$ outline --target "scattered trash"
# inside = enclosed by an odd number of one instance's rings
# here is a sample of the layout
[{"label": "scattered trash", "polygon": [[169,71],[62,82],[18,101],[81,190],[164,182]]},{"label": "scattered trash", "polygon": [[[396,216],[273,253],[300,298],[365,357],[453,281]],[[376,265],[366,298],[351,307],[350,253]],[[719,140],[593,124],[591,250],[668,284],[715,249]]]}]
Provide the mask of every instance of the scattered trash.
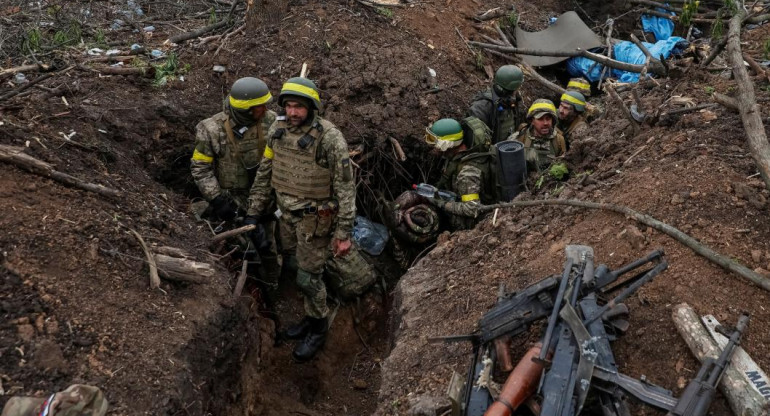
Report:
[{"label": "scattered trash", "polygon": [[165,56],[165,55],[162,51],[155,49],[153,49],[150,54],[154,58],[161,58]]},{"label": "scattered trash", "polygon": [[153,26],[147,26],[142,29],[146,32],[153,32],[155,31],[155,27]]},{"label": "scattered trash", "polygon": [[138,50],[144,48],[140,45],[135,43],[130,46],[130,50],[135,51],[133,50]]},{"label": "scattered trash", "polygon": [[110,28],[113,30],[117,30],[121,28],[124,24],[125,23],[123,20],[119,19],[115,19],[111,25]]},{"label": "scattered trash", "polygon": [[438,82],[436,78],[437,74],[435,70],[431,68],[427,68],[430,76],[430,82],[431,88],[438,88]]},{"label": "scattered trash", "polygon": [[111,64],[110,67],[120,67],[124,65],[124,63],[122,62],[116,62],[118,63]]},{"label": "scattered trash", "polygon": [[371,255],[376,256],[381,254],[387,244],[388,238],[388,228],[382,224],[376,223],[362,216],[356,216],[352,235],[355,242],[362,250]]},{"label": "scattered trash", "polygon": [[106,52],[105,55],[109,56],[118,55],[120,54],[120,50],[118,49],[111,49]]},{"label": "scattered trash", "polygon": [[100,55],[105,51],[99,48],[92,48],[87,51],[87,54],[92,56],[96,56]]},{"label": "scattered trash", "polygon": [[14,83],[18,85],[20,85],[28,82],[27,78],[26,77],[23,73],[18,73],[14,76],[13,81]]},{"label": "scattered trash", "polygon": [[214,65],[212,69],[215,72],[220,73],[224,73],[226,69],[224,66],[220,65]]},{"label": "scattered trash", "polygon": [[551,25],[557,22],[558,18],[556,17],[552,17],[550,18],[549,19],[549,24]]},{"label": "scattered trash", "polygon": [[185,77],[183,76],[179,76],[179,80],[182,82],[183,82],[185,81]]}]

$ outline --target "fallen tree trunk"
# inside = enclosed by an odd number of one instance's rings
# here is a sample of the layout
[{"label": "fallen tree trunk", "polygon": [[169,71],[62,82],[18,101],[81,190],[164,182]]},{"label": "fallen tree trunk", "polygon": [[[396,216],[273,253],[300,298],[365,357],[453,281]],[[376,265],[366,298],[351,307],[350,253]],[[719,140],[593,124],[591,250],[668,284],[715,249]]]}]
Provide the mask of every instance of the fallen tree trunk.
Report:
[{"label": "fallen tree trunk", "polygon": [[68,174],[55,170],[51,164],[39,160],[24,153],[24,148],[4,145],[0,145],[0,161],[11,164],[35,174],[53,179],[63,184],[91,192],[110,197],[118,197],[122,194],[117,190],[100,185],[86,182],[79,179]]},{"label": "fallen tree trunk", "polygon": [[[765,406],[767,402],[749,383],[736,364],[739,356],[737,349],[730,361],[719,384],[720,389],[727,399],[731,409],[735,415],[760,415],[767,414]],[[672,317],[677,329],[695,357],[702,362],[708,358],[717,359],[723,349],[717,345],[701,322],[700,318],[688,304],[684,303],[674,306],[672,313]]]},{"label": "fallen tree trunk", "polygon": [[764,129],[758,104],[756,102],[753,84],[744,65],[740,44],[741,26],[746,13],[743,2],[741,0],[737,5],[737,13],[730,19],[727,40],[727,46],[728,60],[730,61],[737,86],[737,99],[739,111],[746,133],[750,150],[762,178],[766,185],[767,189],[770,189],[770,145]]},{"label": "fallen tree trunk", "polygon": [[[599,54],[593,53],[582,49],[578,49],[574,51],[551,51],[528,49],[497,45],[488,43],[470,41],[469,44],[486,49],[523,55],[540,56],[567,57],[571,57],[582,56],[609,67],[616,69],[630,72],[641,73],[645,66],[618,61]],[[661,76],[665,76],[665,70],[654,65],[652,68],[654,74]]]},{"label": "fallen tree trunk", "polygon": [[154,259],[157,265],[157,269],[162,277],[169,280],[197,283],[205,283],[209,281],[211,277],[215,275],[216,271],[210,264],[206,263],[198,262],[182,258],[178,258],[160,254],[155,254]]},{"label": "fallen tree trunk", "polygon": [[567,200],[548,199],[544,200],[518,201],[481,206],[480,212],[488,212],[498,208],[504,208],[551,205],[572,206],[584,208],[606,210],[616,212],[627,216],[638,222],[651,227],[673,238],[691,249],[696,253],[729,271],[742,277],[765,290],[770,291],[770,279],[766,278],[734,260],[718,253],[681,231],[646,214],[642,214],[627,207],[608,203],[600,203],[576,200]]}]

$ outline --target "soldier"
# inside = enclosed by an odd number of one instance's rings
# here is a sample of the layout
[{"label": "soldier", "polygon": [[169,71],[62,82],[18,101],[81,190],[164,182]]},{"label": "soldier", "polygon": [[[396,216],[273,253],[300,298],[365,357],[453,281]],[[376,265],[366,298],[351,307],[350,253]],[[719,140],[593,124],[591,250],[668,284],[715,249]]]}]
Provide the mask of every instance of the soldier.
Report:
[{"label": "soldier", "polygon": [[280,214],[279,226],[285,264],[294,258],[297,264],[296,281],[304,297],[305,317],[300,323],[290,326],[284,334],[291,339],[303,339],[293,349],[293,358],[299,362],[309,361],[322,347],[327,336],[329,308],[326,303],[327,289],[323,279],[324,266],[330,256],[343,257],[353,251],[351,236],[355,215],[355,185],[346,142],[341,132],[330,122],[320,117],[321,105],[319,94],[315,84],[307,78],[291,78],[283,85],[278,101],[285,111],[270,128],[266,147],[251,192],[248,216],[244,223],[258,223],[265,215],[274,189]]},{"label": "soldier", "polygon": [[468,229],[474,226],[477,218],[479,203],[490,204],[496,202],[493,172],[490,163],[491,130],[482,121],[475,117],[468,117],[459,122],[450,118],[438,120],[426,129],[426,142],[436,148],[447,161],[437,186],[438,190],[448,190],[457,194],[455,200],[446,200],[434,197],[431,202],[450,215],[450,225],[453,230]]},{"label": "soldier", "polygon": [[[267,104],[272,101],[272,96],[267,85],[261,79],[246,77],[236,81],[224,103],[225,110],[199,123],[196,127],[196,139],[195,148],[191,161],[191,173],[198,188],[205,199],[209,202],[213,215],[223,220],[234,220],[239,209],[243,212],[247,211],[249,191],[266,144],[267,131],[276,118],[276,113],[267,109]],[[261,260],[266,278],[276,278],[280,273],[274,241],[274,225],[270,222],[261,231],[266,235],[267,241],[263,241],[259,248]]]},{"label": "soldier", "polygon": [[555,106],[549,99],[537,99],[530,107],[527,113],[527,124],[525,128],[511,136],[510,139],[520,141],[524,146],[526,160],[529,171],[541,172],[549,167],[553,158],[563,155],[566,151],[566,143],[562,134],[555,126],[557,115]]},{"label": "soldier", "polygon": [[570,143],[583,137],[588,133],[588,126],[583,113],[586,107],[586,99],[580,92],[572,91],[567,91],[560,97],[560,104],[558,111],[559,127],[563,132],[567,147],[569,150]]},{"label": "soldier", "polygon": [[504,140],[515,131],[524,118],[524,108],[520,94],[516,91],[524,81],[524,77],[520,68],[514,65],[504,65],[496,71],[491,89],[477,95],[468,111],[468,115],[476,117],[485,123],[492,131],[492,140],[493,144]]}]

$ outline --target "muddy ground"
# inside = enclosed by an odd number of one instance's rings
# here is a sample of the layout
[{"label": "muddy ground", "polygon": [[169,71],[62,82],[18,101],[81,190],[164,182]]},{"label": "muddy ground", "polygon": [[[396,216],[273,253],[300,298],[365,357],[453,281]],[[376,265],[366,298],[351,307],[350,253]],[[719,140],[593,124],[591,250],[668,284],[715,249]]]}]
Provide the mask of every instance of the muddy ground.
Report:
[{"label": "muddy ground", "polygon": [[[211,5],[221,20],[229,8],[202,0],[187,3],[138,1],[144,15],[125,17],[125,2],[68,2],[40,11],[0,9],[0,19],[18,29],[2,35],[3,69],[32,62],[31,54],[19,46],[39,21],[55,22],[45,30],[34,58],[66,69],[39,84],[53,91],[34,88],[0,103],[0,144],[26,147],[25,152],[79,178],[118,189],[123,196],[113,199],[67,187],[2,163],[0,167],[0,246],[3,255],[0,271],[0,407],[13,395],[42,395],[80,382],[101,387],[111,404],[111,414],[405,414],[417,397],[441,395],[452,371],[464,372],[469,346],[427,346],[426,336],[470,332],[478,318],[493,304],[500,281],[514,289],[559,271],[565,244],[592,244],[598,260],[615,267],[660,246],[666,250],[671,268],[631,299],[631,333],[614,345],[622,370],[678,391],[698,367],[671,323],[670,306],[683,301],[730,323],[741,309],[754,314],[743,346],[767,370],[770,321],[767,294],[702,259],[669,238],[615,214],[558,208],[530,208],[500,213],[494,226],[487,218],[474,230],[450,235],[405,275],[397,287],[355,325],[351,305],[340,306],[325,353],[305,366],[290,363],[291,344],[275,342],[275,322],[265,317],[261,296],[229,299],[239,265],[209,252],[210,229],[190,216],[188,203],[198,196],[187,171],[196,122],[218,111],[229,86],[241,76],[260,76],[277,93],[282,82],[307,62],[326,103],[326,116],[341,128],[354,151],[364,155],[358,173],[359,212],[375,216],[374,201],[380,193],[389,198],[411,184],[435,177],[438,167],[419,140],[429,120],[463,114],[472,95],[488,85],[488,73],[503,61],[474,55],[456,33],[472,38],[493,32],[468,18],[485,9],[516,3],[523,26],[534,30],[545,26],[548,18],[573,8],[572,2],[425,2],[387,12],[352,1],[292,1],[271,25],[207,41],[193,40],[172,48],[162,43],[168,36],[209,24]],[[573,176],[565,186],[550,182],[535,195],[621,203],[675,226],[752,268],[770,269],[767,191],[756,176],[738,116],[718,107],[658,123],[631,137],[617,108],[595,123],[595,143],[572,161]],[[133,42],[179,56],[178,77],[159,87],[149,78],[100,74],[83,51],[98,46],[126,51]],[[160,291],[150,291],[142,251],[127,229],[136,229],[149,244],[184,248],[199,260],[217,264],[218,274],[206,285],[164,282]],[[706,103],[710,90],[729,94],[735,86],[718,75],[695,70],[642,94],[647,109],[674,105],[665,99],[681,95]],[[80,43],[52,46],[61,18],[92,6]],[[276,310],[283,324],[300,317],[300,300],[290,284],[282,285]],[[597,25],[622,10],[622,4],[580,1]],[[745,49],[759,58],[768,29],[761,27],[744,35]],[[396,161],[387,138],[398,139],[409,158],[404,164]],[[528,81],[522,90],[527,104],[544,93],[538,85]],[[441,92],[433,93],[428,68],[435,69]],[[397,275],[400,271],[386,262],[379,266],[384,275]],[[728,414],[723,401],[717,401],[713,414]],[[13,84],[4,76],[0,95],[12,90]],[[144,56],[125,65],[139,67],[150,59]],[[109,28],[117,17],[128,23],[115,30]],[[548,75],[563,83],[567,76],[557,71]],[[211,71],[215,64],[226,67],[223,73]],[[382,312],[392,308],[390,323]],[[69,143],[61,137],[75,131]]]}]

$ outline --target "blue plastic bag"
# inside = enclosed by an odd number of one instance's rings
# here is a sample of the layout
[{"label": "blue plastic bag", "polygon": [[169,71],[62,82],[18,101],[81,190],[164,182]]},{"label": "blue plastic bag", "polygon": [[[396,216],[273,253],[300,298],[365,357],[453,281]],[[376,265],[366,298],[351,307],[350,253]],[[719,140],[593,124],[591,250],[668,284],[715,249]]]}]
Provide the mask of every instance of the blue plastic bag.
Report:
[{"label": "blue plastic bag", "polygon": [[360,249],[371,255],[376,256],[382,253],[387,243],[389,236],[387,227],[381,224],[372,221],[362,216],[356,216],[352,236],[354,241]]},{"label": "blue plastic bag", "polygon": [[[674,22],[666,18],[643,14],[641,17],[642,27],[644,32],[654,33],[656,41],[666,40],[670,38],[674,30]],[[670,12],[662,8],[657,8],[656,11],[657,11],[675,16],[675,12]]]}]

